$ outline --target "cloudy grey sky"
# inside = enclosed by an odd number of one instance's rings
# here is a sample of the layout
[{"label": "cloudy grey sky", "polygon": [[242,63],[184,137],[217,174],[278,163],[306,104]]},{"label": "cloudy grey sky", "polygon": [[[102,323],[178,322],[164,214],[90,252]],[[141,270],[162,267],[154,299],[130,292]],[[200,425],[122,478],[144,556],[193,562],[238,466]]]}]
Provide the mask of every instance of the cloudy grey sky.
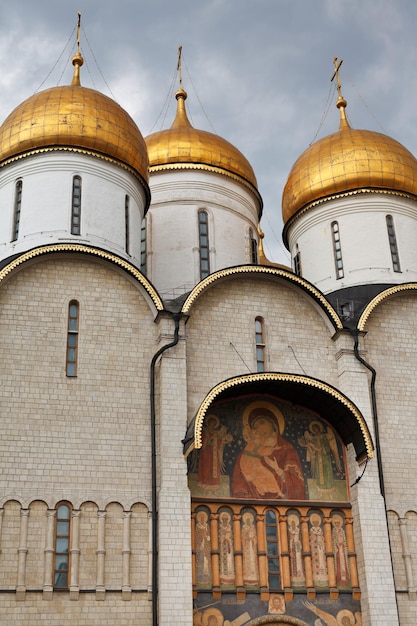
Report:
[{"label": "cloudy grey sky", "polygon": [[274,261],[289,264],[289,256],[282,243],[281,197],[284,184],[293,163],[312,141],[336,130],[339,122],[335,94],[330,92],[334,55],[344,59],[341,71],[342,89],[348,104],[347,114],[353,127],[370,129],[390,134],[417,155],[417,36],[417,0],[43,0],[2,0],[0,11],[0,122],[4,120],[14,107],[39,89],[70,82],[72,74],[70,59],[74,51],[77,10],[82,12],[82,50],[86,63],[82,70],[82,84],[98,89],[115,98],[134,118],[144,136],[171,124],[175,109],[172,83],[176,69],[178,44],[183,45],[183,76],[190,118],[194,126],[218,133],[242,151],[254,167],[264,204],[265,253]]}]

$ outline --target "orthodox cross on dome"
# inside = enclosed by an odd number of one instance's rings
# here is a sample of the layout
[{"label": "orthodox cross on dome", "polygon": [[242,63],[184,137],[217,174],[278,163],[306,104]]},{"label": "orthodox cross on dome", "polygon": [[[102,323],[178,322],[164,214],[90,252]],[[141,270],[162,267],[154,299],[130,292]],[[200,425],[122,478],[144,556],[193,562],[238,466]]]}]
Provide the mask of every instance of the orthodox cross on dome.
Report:
[{"label": "orthodox cross on dome", "polygon": [[78,12],[77,33],[77,50],[72,60],[74,67],[74,73],[72,81],[72,86],[80,86],[80,67],[83,65],[84,61],[80,51],[80,34],[81,18],[81,14],[82,13]]},{"label": "orthodox cross on dome", "polygon": [[178,47],[178,55],[177,70],[179,74],[179,86],[180,90],[183,90],[182,75],[182,67],[181,63],[182,51],[182,46],[181,43]]},{"label": "orthodox cross on dome", "polygon": [[338,94],[336,105],[340,112],[340,129],[347,127],[350,127],[346,117],[345,109],[347,105],[347,101],[343,97],[341,89],[340,74],[339,70],[343,62],[343,58],[339,60],[335,55],[334,60],[334,70],[333,74],[331,78],[332,83],[336,77],[336,86]]},{"label": "orthodox cross on dome", "polygon": [[341,93],[341,87],[339,71],[341,66],[343,62],[343,59],[338,60],[338,58],[334,56],[334,63],[335,69],[333,74],[331,78],[331,83],[336,77],[336,85],[338,93],[339,98],[343,97]]},{"label": "orthodox cross on dome", "polygon": [[187,98],[187,92],[183,89],[182,74],[182,67],[181,63],[182,51],[182,45],[179,45],[178,50],[177,71],[179,75],[179,88],[175,95],[177,102],[177,110],[175,118],[173,124],[171,125],[171,129],[175,128],[186,127],[192,127],[188,119],[185,107],[185,101]]}]

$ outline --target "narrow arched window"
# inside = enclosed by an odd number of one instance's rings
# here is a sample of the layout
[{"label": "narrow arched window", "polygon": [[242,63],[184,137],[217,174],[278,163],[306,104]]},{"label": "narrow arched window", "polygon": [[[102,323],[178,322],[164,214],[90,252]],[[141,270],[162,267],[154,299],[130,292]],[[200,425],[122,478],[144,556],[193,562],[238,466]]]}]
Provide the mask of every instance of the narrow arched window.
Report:
[{"label": "narrow arched window", "polygon": [[68,316],[67,339],[66,370],[66,375],[69,377],[77,377],[78,345],[79,317],[79,303],[74,300],[69,303]]},{"label": "narrow arched window", "polygon": [[257,264],[258,262],[258,246],[257,241],[254,235],[252,228],[249,229],[250,247],[251,263],[253,264]]},{"label": "narrow arched window", "polygon": [[334,257],[335,261],[336,278],[339,279],[344,277],[343,261],[342,256],[341,243],[340,238],[340,234],[338,222],[334,221],[336,222],[332,222],[331,226],[333,242]]},{"label": "narrow arched window", "polygon": [[256,354],[257,372],[265,372],[265,350],[264,327],[264,322],[262,317],[256,317],[255,322],[255,332]]},{"label": "narrow arched window", "polygon": [[391,215],[386,215],[386,220],[389,243],[392,261],[393,271],[396,272],[401,272],[400,262],[399,258],[397,242],[393,218]]},{"label": "narrow arched window", "polygon": [[269,589],[276,590],[280,589],[280,575],[279,552],[278,538],[277,519],[275,511],[271,510],[267,510],[265,518],[267,551],[268,571],[268,577]]},{"label": "narrow arched window", "polygon": [[71,234],[79,235],[81,231],[80,229],[81,209],[81,176],[73,176],[72,193],[71,218]]},{"label": "narrow arched window", "polygon": [[198,212],[199,230],[199,244],[200,266],[200,280],[208,276],[210,272],[209,253],[209,243],[208,220],[208,216],[207,211],[203,210]]},{"label": "narrow arched window", "polygon": [[293,258],[293,265],[294,271],[297,276],[302,276],[302,275],[301,254],[298,247],[298,244],[296,244],[296,253],[294,257]]},{"label": "narrow arched window", "polygon": [[146,218],[143,218],[141,224],[141,229],[140,252],[140,268],[142,273],[146,274],[147,270],[147,249],[146,226]]},{"label": "narrow arched window", "polygon": [[55,550],[54,561],[53,584],[54,589],[67,589],[69,585],[70,557],[70,537],[71,515],[71,509],[69,505],[65,503],[59,503],[56,507],[55,532]]},{"label": "narrow arched window", "polygon": [[16,181],[15,190],[14,213],[13,224],[12,241],[16,241],[18,238],[21,212],[22,194],[23,181],[20,179]]},{"label": "narrow arched window", "polygon": [[130,199],[128,195],[125,195],[125,249],[127,254],[129,254],[130,242],[130,222],[129,211]]}]

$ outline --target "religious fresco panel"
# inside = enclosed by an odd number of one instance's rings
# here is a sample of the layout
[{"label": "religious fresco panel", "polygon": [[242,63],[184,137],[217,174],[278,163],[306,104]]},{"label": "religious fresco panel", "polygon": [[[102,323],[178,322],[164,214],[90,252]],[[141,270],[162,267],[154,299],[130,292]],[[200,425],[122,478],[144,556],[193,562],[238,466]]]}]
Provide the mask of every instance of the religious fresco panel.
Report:
[{"label": "religious fresco panel", "polygon": [[212,499],[276,500],[348,502],[349,498],[343,444],[331,426],[316,413],[304,407],[298,406],[273,397],[263,396],[243,397],[214,404],[205,418],[202,440],[202,448],[189,456],[189,485],[193,497]]},{"label": "religious fresco panel", "polygon": [[281,626],[285,624],[296,626],[361,626],[360,593],[358,587],[344,448],[342,441],[330,425],[316,413],[272,396],[252,395],[214,403],[206,416],[202,436],[202,448],[188,456],[188,477],[192,497],[194,577],[194,626]]},{"label": "religious fresco panel", "polygon": [[267,624],[271,626],[291,625],[296,626],[362,626],[362,619],[359,601],[352,601],[350,597],[341,596],[337,599],[332,599],[327,596],[318,597],[313,600],[306,600],[304,596],[295,596],[291,601],[285,600],[284,594],[271,594],[269,599],[265,601],[259,600],[259,596],[248,596],[243,600],[234,595],[215,601],[210,594],[199,594],[198,601],[195,601],[193,622],[194,626],[254,626]]}]

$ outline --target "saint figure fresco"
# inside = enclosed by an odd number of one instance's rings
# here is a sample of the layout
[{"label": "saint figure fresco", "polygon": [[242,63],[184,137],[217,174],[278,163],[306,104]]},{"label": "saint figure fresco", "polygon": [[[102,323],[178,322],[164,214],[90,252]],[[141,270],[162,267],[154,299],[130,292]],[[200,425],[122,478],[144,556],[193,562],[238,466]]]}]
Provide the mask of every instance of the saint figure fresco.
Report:
[{"label": "saint figure fresco", "polygon": [[199,510],[196,514],[195,539],[196,559],[196,579],[197,585],[208,586],[211,584],[211,543],[210,530],[207,511]]},{"label": "saint figure fresco", "polygon": [[299,518],[295,513],[288,515],[287,521],[289,542],[290,563],[291,583],[295,586],[305,586],[305,577],[303,561],[301,537]]},{"label": "saint figure fresco", "polygon": [[332,537],[334,557],[335,561],[336,579],[338,586],[349,586],[350,582],[348,559],[347,553],[348,554],[346,537],[343,525],[343,517],[337,514],[332,516]]},{"label": "saint figure fresco", "polygon": [[257,536],[254,513],[247,511],[242,516],[242,527],[241,531],[243,558],[243,577],[245,585],[253,586],[259,584],[258,552],[257,549]]},{"label": "saint figure fresco", "polygon": [[219,518],[219,538],[220,560],[220,584],[234,584],[235,580],[234,551],[232,523],[232,519],[231,514],[227,511],[221,511]]},{"label": "saint figure fresco", "polygon": [[220,424],[218,417],[214,415],[209,415],[206,419],[206,426],[203,433],[202,447],[200,451],[198,470],[198,486],[202,488],[204,495],[211,493],[218,496],[218,490],[220,483],[220,479],[223,468],[223,456],[224,446],[232,441],[233,437],[227,433],[226,427]]},{"label": "saint figure fresco", "polygon": [[325,543],[324,535],[322,527],[322,521],[320,515],[316,513],[312,513],[310,516],[310,528],[309,533],[312,561],[313,579],[315,586],[322,587],[328,587],[328,576]]}]

